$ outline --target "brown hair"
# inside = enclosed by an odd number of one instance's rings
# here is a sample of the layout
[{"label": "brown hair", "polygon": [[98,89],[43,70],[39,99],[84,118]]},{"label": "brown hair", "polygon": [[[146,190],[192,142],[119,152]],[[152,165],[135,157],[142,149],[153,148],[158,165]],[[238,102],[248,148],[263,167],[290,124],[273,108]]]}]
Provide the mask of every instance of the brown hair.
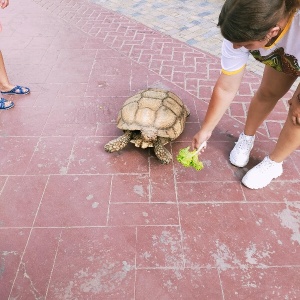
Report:
[{"label": "brown hair", "polygon": [[220,14],[218,24],[224,37],[232,42],[245,42],[253,40],[260,40],[264,39],[268,32],[273,27],[284,17],[294,10],[300,7],[300,0],[230,0],[226,0],[223,6]]}]

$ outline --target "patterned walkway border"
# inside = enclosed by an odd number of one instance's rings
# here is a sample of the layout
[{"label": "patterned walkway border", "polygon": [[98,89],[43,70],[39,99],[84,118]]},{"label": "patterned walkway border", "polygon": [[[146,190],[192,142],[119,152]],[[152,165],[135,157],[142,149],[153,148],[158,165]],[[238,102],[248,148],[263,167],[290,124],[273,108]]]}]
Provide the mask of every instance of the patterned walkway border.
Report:
[{"label": "patterned walkway border", "polygon": [[[191,1],[179,0],[174,0],[168,1],[158,0],[129,0],[125,3],[117,0],[91,0],[94,2],[108,9],[112,10],[135,20],[151,28],[159,31],[198,49],[219,57],[221,53],[221,44],[223,39],[217,26],[219,13],[224,2],[224,0]],[[263,65],[255,60],[254,58],[250,57],[247,66],[248,70],[256,74],[261,76],[263,72]]]}]

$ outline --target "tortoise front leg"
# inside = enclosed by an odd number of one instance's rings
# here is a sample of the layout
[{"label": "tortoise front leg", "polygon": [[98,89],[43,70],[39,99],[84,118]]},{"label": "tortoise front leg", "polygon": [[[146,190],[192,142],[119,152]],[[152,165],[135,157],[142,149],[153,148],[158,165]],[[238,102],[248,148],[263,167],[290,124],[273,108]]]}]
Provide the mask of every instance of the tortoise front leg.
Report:
[{"label": "tortoise front leg", "polygon": [[172,156],[170,152],[166,149],[160,139],[159,137],[156,142],[154,144],[154,151],[157,157],[161,162],[161,163],[165,164],[169,164],[172,160]]},{"label": "tortoise front leg", "polygon": [[124,148],[130,141],[131,140],[132,132],[128,130],[129,131],[125,131],[125,133],[121,136],[107,143],[104,147],[105,151],[106,151],[111,153],[112,152],[118,151]]}]

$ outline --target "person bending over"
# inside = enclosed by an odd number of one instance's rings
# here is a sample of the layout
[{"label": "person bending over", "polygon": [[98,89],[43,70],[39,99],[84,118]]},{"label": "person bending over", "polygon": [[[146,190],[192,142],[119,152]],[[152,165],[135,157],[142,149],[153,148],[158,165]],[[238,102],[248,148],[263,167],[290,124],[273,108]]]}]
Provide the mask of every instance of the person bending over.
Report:
[{"label": "person bending over", "polygon": [[[230,154],[230,162],[234,165],[240,167],[246,166],[255,140],[255,133],[267,116],[273,109],[280,98],[286,94],[300,74],[300,0],[226,0],[221,10],[218,25],[224,38],[222,46],[222,55],[221,59],[222,71],[214,87],[210,102],[203,122],[200,129],[194,136],[192,142],[192,149],[198,148],[201,143],[209,139],[214,129],[236,95],[243,77],[246,63],[250,54],[257,60],[265,64],[264,71],[260,86],[252,99],[250,104],[244,129]],[[265,187],[274,179],[280,176],[283,171],[283,161],[295,150],[300,146],[300,83],[292,97],[288,102],[290,106],[286,120],[273,150],[257,165],[246,173],[241,182],[250,189],[257,189]]]}]

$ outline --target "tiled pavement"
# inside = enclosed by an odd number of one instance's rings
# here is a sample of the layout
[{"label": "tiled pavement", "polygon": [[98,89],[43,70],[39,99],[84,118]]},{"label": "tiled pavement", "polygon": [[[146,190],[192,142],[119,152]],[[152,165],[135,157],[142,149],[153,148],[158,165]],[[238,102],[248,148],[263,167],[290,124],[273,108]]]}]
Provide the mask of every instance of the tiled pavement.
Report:
[{"label": "tiled pavement", "polygon": [[249,71],[246,75],[239,94],[215,131],[207,150],[201,157],[206,168],[200,172],[184,169],[175,161],[169,165],[159,164],[152,151],[137,149],[130,145],[119,153],[109,154],[104,152],[103,145],[119,133],[115,125],[117,112],[125,99],[140,90],[149,87],[161,87],[172,90],[180,96],[191,110],[184,133],[174,142],[168,146],[175,157],[181,147],[188,145],[203,118],[214,82],[219,74],[219,57],[144,25],[123,15],[86,0],[23,0],[21,4],[14,1],[0,14],[4,29],[0,39],[11,82],[29,85],[33,91],[30,95],[13,99],[17,106],[10,111],[0,111],[0,299],[213,299],[300,299],[300,152],[296,151],[284,164],[285,173],[265,189],[258,191],[248,190],[239,183],[247,169],[259,161],[271,150],[286,115],[288,94],[280,103],[261,128],[249,166],[239,169],[228,164],[228,154],[243,126],[246,108],[251,96],[258,86],[261,77]]}]

